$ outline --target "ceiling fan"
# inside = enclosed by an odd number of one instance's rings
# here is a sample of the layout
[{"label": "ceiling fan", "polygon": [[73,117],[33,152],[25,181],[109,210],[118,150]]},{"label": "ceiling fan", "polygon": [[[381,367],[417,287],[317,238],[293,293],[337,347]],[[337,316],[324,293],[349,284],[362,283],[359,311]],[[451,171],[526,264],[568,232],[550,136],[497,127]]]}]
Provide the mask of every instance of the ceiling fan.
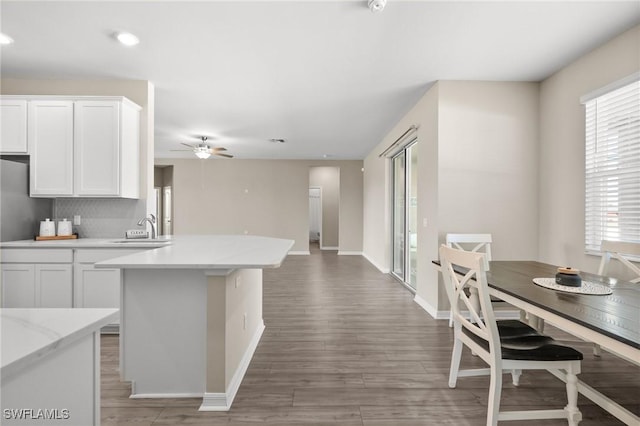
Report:
[{"label": "ceiling fan", "polygon": [[192,151],[197,157],[202,159],[206,159],[213,155],[229,158],[233,158],[233,155],[222,153],[228,149],[221,147],[213,147],[207,142],[208,138],[207,136],[200,136],[202,143],[195,144],[181,143],[181,144],[190,148],[189,150],[170,150],[173,151]]}]

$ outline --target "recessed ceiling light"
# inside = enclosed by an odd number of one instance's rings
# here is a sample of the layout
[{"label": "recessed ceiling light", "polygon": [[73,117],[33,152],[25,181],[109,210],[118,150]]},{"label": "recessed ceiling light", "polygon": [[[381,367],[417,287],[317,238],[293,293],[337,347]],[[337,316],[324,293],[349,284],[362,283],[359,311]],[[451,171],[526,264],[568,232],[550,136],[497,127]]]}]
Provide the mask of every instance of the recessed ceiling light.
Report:
[{"label": "recessed ceiling light", "polygon": [[7,35],[3,33],[0,33],[0,45],[8,45],[13,43],[14,41],[12,38]]},{"label": "recessed ceiling light", "polygon": [[128,32],[118,32],[117,34],[116,32],[116,37],[119,42],[126,46],[134,46],[138,44],[139,44],[139,38],[133,34]]}]

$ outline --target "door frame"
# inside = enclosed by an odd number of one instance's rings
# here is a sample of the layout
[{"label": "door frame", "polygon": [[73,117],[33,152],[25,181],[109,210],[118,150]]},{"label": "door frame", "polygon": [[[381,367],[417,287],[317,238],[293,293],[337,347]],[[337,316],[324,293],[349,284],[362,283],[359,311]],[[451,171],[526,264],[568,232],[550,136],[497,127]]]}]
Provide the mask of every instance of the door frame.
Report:
[{"label": "door frame", "polygon": [[[390,274],[412,292],[416,294],[417,288],[417,283],[415,288],[410,285],[408,279],[411,269],[411,259],[410,252],[411,246],[409,229],[410,221],[411,187],[409,183],[411,179],[411,158],[409,155],[409,150],[412,146],[416,145],[418,141],[416,136],[399,149],[389,158],[391,166],[390,203],[391,210],[390,233],[391,252],[390,261]],[[404,153],[404,177],[405,181],[404,188],[404,202],[403,245],[403,276],[400,276],[394,272],[395,240],[394,228],[395,224],[395,171],[394,160]]]},{"label": "door frame", "polygon": [[320,198],[319,219],[319,234],[320,232],[319,241],[319,245],[320,249],[323,249],[323,229],[322,225],[323,225],[322,221],[323,215],[322,217],[323,209],[323,194],[322,187],[320,186],[309,186],[309,189],[317,189],[319,190]]}]

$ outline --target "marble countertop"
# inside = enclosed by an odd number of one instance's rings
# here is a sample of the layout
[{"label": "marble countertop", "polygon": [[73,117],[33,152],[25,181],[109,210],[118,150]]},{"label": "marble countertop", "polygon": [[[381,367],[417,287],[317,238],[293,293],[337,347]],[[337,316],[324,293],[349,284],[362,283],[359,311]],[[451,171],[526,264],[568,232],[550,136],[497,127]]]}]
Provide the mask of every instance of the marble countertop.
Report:
[{"label": "marble countertop", "polygon": [[169,236],[162,236],[154,240],[146,239],[133,239],[127,240],[123,238],[82,238],[66,240],[34,241],[36,240],[24,240],[5,242],[0,242],[0,248],[62,248],[71,249],[94,248],[151,248],[162,247],[171,244],[172,238]]},{"label": "marble countertop", "polygon": [[0,371],[3,379],[29,366],[33,362],[54,351],[58,348],[68,345],[78,339],[87,335],[114,321],[118,318],[118,309],[0,309],[1,350]]},{"label": "marble countertop", "polygon": [[96,263],[96,267],[112,268],[159,269],[233,269],[272,268],[279,267],[294,244],[293,240],[243,235],[193,235],[191,236],[173,236],[170,245],[125,256],[119,257]]}]

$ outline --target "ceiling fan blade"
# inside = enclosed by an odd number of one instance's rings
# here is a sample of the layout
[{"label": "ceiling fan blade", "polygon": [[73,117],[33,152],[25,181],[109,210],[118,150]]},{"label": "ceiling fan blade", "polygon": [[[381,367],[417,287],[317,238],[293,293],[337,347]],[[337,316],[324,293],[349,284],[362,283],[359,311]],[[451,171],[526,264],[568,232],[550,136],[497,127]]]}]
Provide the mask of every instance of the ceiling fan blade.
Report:
[{"label": "ceiling fan blade", "polygon": [[211,150],[220,151],[227,151],[227,149],[223,147],[212,147]]},{"label": "ceiling fan blade", "polygon": [[192,149],[197,148],[193,145],[185,143],[180,143],[183,145],[188,147]]},{"label": "ceiling fan blade", "polygon": [[233,158],[233,155],[226,154],[220,153],[214,153],[214,155],[215,155],[228,158]]}]

